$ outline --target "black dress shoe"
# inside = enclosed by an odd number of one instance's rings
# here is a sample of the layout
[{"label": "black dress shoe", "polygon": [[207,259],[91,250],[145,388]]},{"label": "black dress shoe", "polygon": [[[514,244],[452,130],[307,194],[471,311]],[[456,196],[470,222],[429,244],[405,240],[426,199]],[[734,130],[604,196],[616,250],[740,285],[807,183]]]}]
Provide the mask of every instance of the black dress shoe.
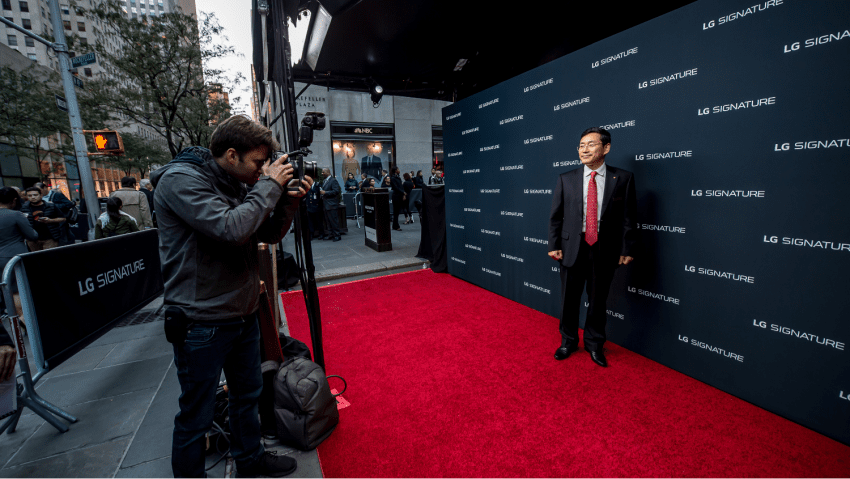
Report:
[{"label": "black dress shoe", "polygon": [[288,456],[282,455],[278,455],[271,451],[266,451],[260,459],[257,464],[250,468],[242,469],[237,468],[237,477],[282,477],[292,473],[297,469],[297,464],[296,460]]},{"label": "black dress shoe", "polygon": [[333,238],[333,242],[336,242],[341,240],[341,237],[339,236],[337,236]]},{"label": "black dress shoe", "polygon": [[402,231],[402,229],[400,228],[393,228],[393,230],[398,231]]},{"label": "black dress shoe", "polygon": [[602,367],[607,367],[607,361],[603,353],[602,349],[594,351],[589,351],[592,360],[597,364]]},{"label": "black dress shoe", "polygon": [[570,347],[561,347],[556,350],[554,357],[557,360],[563,360],[567,358],[574,352],[578,350],[578,348],[574,346]]}]

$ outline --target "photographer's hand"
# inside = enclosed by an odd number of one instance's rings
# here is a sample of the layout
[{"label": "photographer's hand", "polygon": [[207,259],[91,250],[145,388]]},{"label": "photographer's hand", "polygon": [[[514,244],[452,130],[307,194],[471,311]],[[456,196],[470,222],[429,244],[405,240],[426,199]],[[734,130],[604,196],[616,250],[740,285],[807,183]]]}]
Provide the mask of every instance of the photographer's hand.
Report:
[{"label": "photographer's hand", "polygon": [[267,165],[262,166],[263,174],[268,176],[280,185],[285,188],[287,184],[294,176],[294,169],[292,165],[288,163],[285,163],[287,159],[287,155],[282,155],[279,159]]},{"label": "photographer's hand", "polygon": [[302,185],[297,192],[295,191],[289,191],[288,195],[295,198],[300,198],[306,195],[306,192],[310,190],[313,184],[313,179],[305,175],[304,180],[301,181]]}]

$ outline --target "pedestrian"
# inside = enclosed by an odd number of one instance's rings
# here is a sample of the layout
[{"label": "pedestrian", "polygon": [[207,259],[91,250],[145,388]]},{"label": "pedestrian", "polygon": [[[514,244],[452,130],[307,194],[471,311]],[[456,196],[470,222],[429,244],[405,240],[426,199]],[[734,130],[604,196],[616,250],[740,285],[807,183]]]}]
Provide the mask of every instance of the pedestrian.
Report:
[{"label": "pedestrian", "polygon": [[117,197],[121,199],[124,212],[135,218],[140,229],[152,228],[153,224],[151,216],[151,208],[145,194],[136,190],[136,178],[128,176],[121,179],[121,188],[113,192],[109,197]]},{"label": "pedestrian", "polygon": [[41,190],[37,187],[33,186],[25,190],[29,201],[24,205],[21,211],[26,214],[30,224],[38,234],[38,240],[26,240],[30,251],[39,251],[59,247],[62,236],[60,226],[66,219],[55,205],[42,199]]},{"label": "pedestrian", "polygon": [[[26,241],[38,241],[38,234],[29,222],[26,215],[14,207],[20,202],[19,194],[12,187],[2,187],[0,191],[0,275],[10,260],[17,255],[27,253]],[[17,288],[17,282],[13,280],[9,286],[12,294],[15,307],[19,320],[23,326],[23,312]],[[0,346],[0,381],[5,379],[2,372],[3,368],[2,364],[5,357]],[[0,336],[4,333],[0,325]],[[0,338],[0,345],[4,343]],[[5,314],[5,306],[2,313]]]},{"label": "pedestrian", "polygon": [[413,179],[414,184],[416,188],[423,188],[425,187],[425,183],[424,178],[422,172],[422,170],[418,170],[416,174]]},{"label": "pedestrian", "polygon": [[132,232],[139,231],[135,218],[122,211],[122,203],[120,198],[116,197],[111,197],[107,200],[106,211],[98,219],[95,226],[95,239],[99,239],[111,237]]},{"label": "pedestrian", "polygon": [[205,477],[205,436],[213,426],[216,396],[222,370],[227,378],[230,450],[239,476],[248,477],[268,476],[279,477],[296,471],[296,461],[288,455],[276,455],[265,451],[261,441],[258,404],[263,385],[260,357],[261,345],[257,312],[260,306],[260,287],[259,242],[275,244],[282,240],[297,213],[299,201],[311,187],[312,179],[306,176],[298,191],[286,191],[295,173],[285,154],[274,162],[269,156],[281,148],[270,130],[240,114],[221,122],[212,134],[209,149],[197,146],[185,148],[170,162],[150,174],[156,193],[154,198],[159,224],[159,248],[164,286],[164,305],[174,326],[170,329],[178,380],[180,384],[179,413],[175,416],[171,460],[174,477]]},{"label": "pedestrian", "polygon": [[[58,188],[52,189],[46,184],[42,182],[37,182],[34,186],[40,189],[44,200],[54,204],[65,218],[68,218],[71,210],[77,204],[68,199]],[[60,226],[61,236],[59,242],[61,246],[70,244],[74,244],[76,239],[70,229],[69,221],[65,221]]]},{"label": "pedestrian", "polygon": [[405,173],[403,177],[404,178],[403,187],[405,193],[403,198],[402,205],[402,212],[405,216],[405,220],[404,224],[409,224],[414,223],[414,219],[409,207],[410,203],[410,199],[411,193],[415,186],[409,173]]},{"label": "pedestrian", "polygon": [[331,175],[329,168],[323,168],[323,174],[326,178],[320,189],[321,198],[323,203],[325,224],[326,230],[323,240],[331,239],[335,242],[341,240],[341,232],[338,223],[338,214],[337,209],[341,195],[341,190],[338,182],[335,177]]},{"label": "pedestrian", "polygon": [[324,214],[320,191],[319,182],[314,182],[305,200],[308,214],[308,224],[311,235],[311,239],[322,238],[324,235],[324,231],[323,218]]},{"label": "pedestrian", "polygon": [[16,186],[12,186],[11,188],[15,191],[19,198],[19,201],[15,202],[15,206],[14,209],[18,211],[20,211],[24,203],[27,201],[25,193],[20,188]]},{"label": "pedestrian", "polygon": [[353,173],[348,173],[348,178],[345,183],[344,187],[345,187],[346,192],[350,193],[354,193],[357,191],[358,185],[357,181]]},{"label": "pedestrian", "polygon": [[393,174],[390,181],[390,185],[392,192],[393,217],[392,228],[397,231],[402,231],[399,224],[398,217],[402,211],[404,198],[406,197],[402,179],[400,176],[400,169],[396,166],[393,170]]},{"label": "pedestrian", "polygon": [[429,186],[430,185],[436,185],[443,184],[443,180],[442,176],[438,174],[438,170],[434,168],[432,168],[431,172],[432,174],[428,181]]},{"label": "pedestrian", "polygon": [[157,227],[156,215],[154,205],[153,196],[154,198],[153,186],[149,179],[140,179],[140,190],[145,196],[148,201],[148,205],[150,209],[150,213],[153,227]]}]

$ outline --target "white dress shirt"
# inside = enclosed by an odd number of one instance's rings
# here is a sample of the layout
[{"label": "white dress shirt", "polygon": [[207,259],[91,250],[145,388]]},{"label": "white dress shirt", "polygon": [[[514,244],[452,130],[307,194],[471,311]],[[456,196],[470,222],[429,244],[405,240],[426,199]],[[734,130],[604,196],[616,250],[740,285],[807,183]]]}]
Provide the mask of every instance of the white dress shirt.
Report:
[{"label": "white dress shirt", "polygon": [[[601,219],[602,202],[604,194],[605,181],[607,170],[605,163],[604,163],[596,170],[597,174],[595,179],[597,190],[597,224],[598,226]],[[586,232],[587,203],[588,187],[592,170],[588,167],[584,165],[583,194],[583,210],[582,233]]]}]

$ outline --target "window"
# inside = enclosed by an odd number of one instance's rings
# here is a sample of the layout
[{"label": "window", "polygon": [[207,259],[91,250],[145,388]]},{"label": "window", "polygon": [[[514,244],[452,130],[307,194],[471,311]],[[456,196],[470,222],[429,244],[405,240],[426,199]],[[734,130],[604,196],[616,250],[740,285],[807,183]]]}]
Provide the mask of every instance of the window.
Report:
[{"label": "window", "polygon": [[60,6],[62,14],[67,15],[69,15],[70,14],[69,7],[68,5],[62,5]]},{"label": "window", "polygon": [[8,46],[17,46],[18,44],[17,38],[16,35],[7,35],[7,42]]},{"label": "window", "polygon": [[71,26],[70,21],[67,20],[63,20],[64,29],[69,31],[71,30]]},{"label": "window", "polygon": [[34,61],[37,61],[37,57],[35,53],[29,53],[27,54],[28,58],[29,58]]},{"label": "window", "polygon": [[77,27],[78,31],[83,32],[87,31],[86,30],[86,26],[84,22],[77,22]]},{"label": "window", "polygon": [[33,47],[35,46],[34,41],[33,39],[27,36],[25,38],[25,45],[28,47]]},{"label": "window", "polygon": [[23,28],[28,29],[26,30],[31,30],[32,28],[31,20],[29,19],[21,19]]},{"label": "window", "polygon": [[27,1],[19,1],[20,11],[23,12],[29,12],[28,3]]},{"label": "window", "polygon": [[41,7],[41,11],[42,17],[46,18],[46,12],[44,8],[45,7]]},{"label": "window", "polygon": [[80,44],[83,45],[88,45],[88,42],[86,37],[80,37]]},{"label": "window", "polygon": [[84,73],[86,77],[93,77],[91,68],[84,68]]},{"label": "window", "polygon": [[5,10],[12,10],[11,4],[11,0],[2,0],[2,8]]}]

